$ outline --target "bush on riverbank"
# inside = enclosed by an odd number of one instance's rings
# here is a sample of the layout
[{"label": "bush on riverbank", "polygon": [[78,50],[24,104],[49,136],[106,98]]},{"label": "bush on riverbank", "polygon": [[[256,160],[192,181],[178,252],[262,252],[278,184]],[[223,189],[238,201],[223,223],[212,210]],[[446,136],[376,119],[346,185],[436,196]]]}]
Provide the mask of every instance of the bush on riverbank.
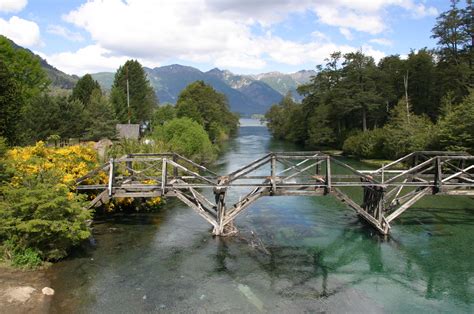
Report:
[{"label": "bush on riverbank", "polygon": [[391,111],[389,120],[383,128],[378,128],[364,132],[361,132],[347,138],[344,143],[343,147],[344,153],[364,158],[374,159],[381,158],[395,159],[414,151],[426,150],[433,145],[434,138],[433,125],[427,117],[415,115],[411,111],[407,114],[405,101],[401,100]]},{"label": "bush on riverbank", "polygon": [[156,141],[164,141],[166,147],[168,151],[177,153],[189,158],[198,163],[208,164],[215,160],[217,153],[217,148],[212,144],[210,139],[204,128],[197,122],[189,118],[176,118],[169,121],[162,126],[155,129],[155,130],[151,137]]},{"label": "bush on riverbank", "polygon": [[87,221],[92,218],[92,213],[85,209],[87,202],[87,196],[72,192],[75,179],[85,174],[97,166],[96,152],[89,146],[74,146],[56,149],[46,147],[43,142],[38,142],[35,146],[16,148],[6,151],[1,158],[4,169],[4,180],[0,186],[0,240],[2,244],[3,257],[14,265],[19,266],[36,266],[38,259],[48,261],[57,260],[66,256],[69,249],[89,237],[90,232],[87,226]]}]

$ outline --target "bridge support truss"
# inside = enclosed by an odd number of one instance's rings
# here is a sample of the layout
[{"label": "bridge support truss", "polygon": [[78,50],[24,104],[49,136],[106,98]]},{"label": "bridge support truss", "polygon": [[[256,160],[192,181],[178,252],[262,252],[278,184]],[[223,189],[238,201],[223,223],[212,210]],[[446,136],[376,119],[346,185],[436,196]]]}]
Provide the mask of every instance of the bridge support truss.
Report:
[{"label": "bridge support truss", "polygon": [[[207,168],[177,154],[132,154],[113,160],[77,180],[77,190],[94,191],[98,194],[91,203],[90,207],[96,207],[118,197],[144,198],[161,197],[176,197],[192,209],[213,226],[213,235],[230,235],[235,233],[236,229],[233,223],[237,216],[262,196],[312,196],[333,195],[353,209],[366,221],[383,234],[389,234],[390,223],[426,194],[474,195],[474,156],[459,153],[441,152],[415,152],[375,170],[357,170],[337,158],[318,152],[280,152],[268,154],[224,176],[220,176]],[[228,194],[243,189],[251,189],[236,202],[229,205],[226,201]],[[90,184],[101,172],[107,175],[108,181],[97,184]]]}]

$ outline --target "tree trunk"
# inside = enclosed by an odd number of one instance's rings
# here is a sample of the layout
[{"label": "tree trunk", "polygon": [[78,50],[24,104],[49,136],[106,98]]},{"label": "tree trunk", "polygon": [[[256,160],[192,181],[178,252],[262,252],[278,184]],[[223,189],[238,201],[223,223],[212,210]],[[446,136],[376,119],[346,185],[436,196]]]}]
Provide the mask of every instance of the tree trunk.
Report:
[{"label": "tree trunk", "polygon": [[362,110],[363,128],[363,132],[366,132],[367,130],[367,125],[366,110],[364,107]]}]

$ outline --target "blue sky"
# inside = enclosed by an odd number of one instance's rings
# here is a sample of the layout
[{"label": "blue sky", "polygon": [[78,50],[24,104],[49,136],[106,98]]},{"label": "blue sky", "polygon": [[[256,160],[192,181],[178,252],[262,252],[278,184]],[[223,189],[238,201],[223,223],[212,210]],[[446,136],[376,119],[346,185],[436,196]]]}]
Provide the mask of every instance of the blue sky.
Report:
[{"label": "blue sky", "polygon": [[338,50],[345,52],[360,49],[377,60],[387,55],[394,54],[406,55],[412,49],[435,46],[435,41],[430,38],[432,28],[438,15],[449,8],[449,0],[424,1],[420,0],[176,0],[66,0],[0,0],[0,33],[46,58],[48,62],[67,73],[82,75],[89,72],[113,71],[131,57],[137,59],[145,66],[153,67],[176,63],[194,66],[202,70],[207,70],[217,67],[239,73],[257,73],[273,71],[294,72],[303,69],[312,69],[332,52]]}]

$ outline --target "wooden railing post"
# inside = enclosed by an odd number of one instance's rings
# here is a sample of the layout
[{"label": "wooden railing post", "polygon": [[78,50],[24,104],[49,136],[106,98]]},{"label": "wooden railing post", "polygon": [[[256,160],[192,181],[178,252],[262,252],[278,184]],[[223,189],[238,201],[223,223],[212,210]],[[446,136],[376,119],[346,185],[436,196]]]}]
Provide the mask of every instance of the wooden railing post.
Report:
[{"label": "wooden railing post", "polygon": [[165,195],[166,191],[167,177],[167,160],[168,159],[164,158],[162,160],[162,180],[161,185],[162,195]]},{"label": "wooden railing post", "polygon": [[325,193],[327,194],[331,192],[332,183],[331,176],[331,164],[330,162],[331,158],[332,157],[328,156],[326,158],[326,186]]},{"label": "wooden railing post", "polygon": [[442,191],[442,162],[440,161],[440,157],[436,157],[435,162],[435,180],[434,194],[437,193],[438,193]]},{"label": "wooden railing post", "polygon": [[275,180],[276,172],[276,157],[274,153],[272,153],[271,160],[271,176],[273,180]]},{"label": "wooden railing post", "polygon": [[127,172],[130,172],[130,176],[132,179],[133,181],[133,173],[134,175],[133,166],[133,162],[130,160],[128,160],[132,157],[131,156],[130,154],[126,155],[127,160],[128,159],[126,162],[126,167]]},{"label": "wooden railing post", "polygon": [[109,162],[109,174],[108,191],[109,197],[111,197],[113,193],[114,182],[115,178],[114,160],[112,157]]},{"label": "wooden railing post", "polygon": [[276,156],[273,152],[272,154],[271,159],[271,177],[272,190],[271,192],[273,196],[276,192]]},{"label": "wooden railing post", "polygon": [[[178,176],[178,168],[174,166],[173,167],[173,177],[175,180]],[[173,162],[177,163],[177,158],[176,154],[173,154],[173,159],[172,157]]]}]

